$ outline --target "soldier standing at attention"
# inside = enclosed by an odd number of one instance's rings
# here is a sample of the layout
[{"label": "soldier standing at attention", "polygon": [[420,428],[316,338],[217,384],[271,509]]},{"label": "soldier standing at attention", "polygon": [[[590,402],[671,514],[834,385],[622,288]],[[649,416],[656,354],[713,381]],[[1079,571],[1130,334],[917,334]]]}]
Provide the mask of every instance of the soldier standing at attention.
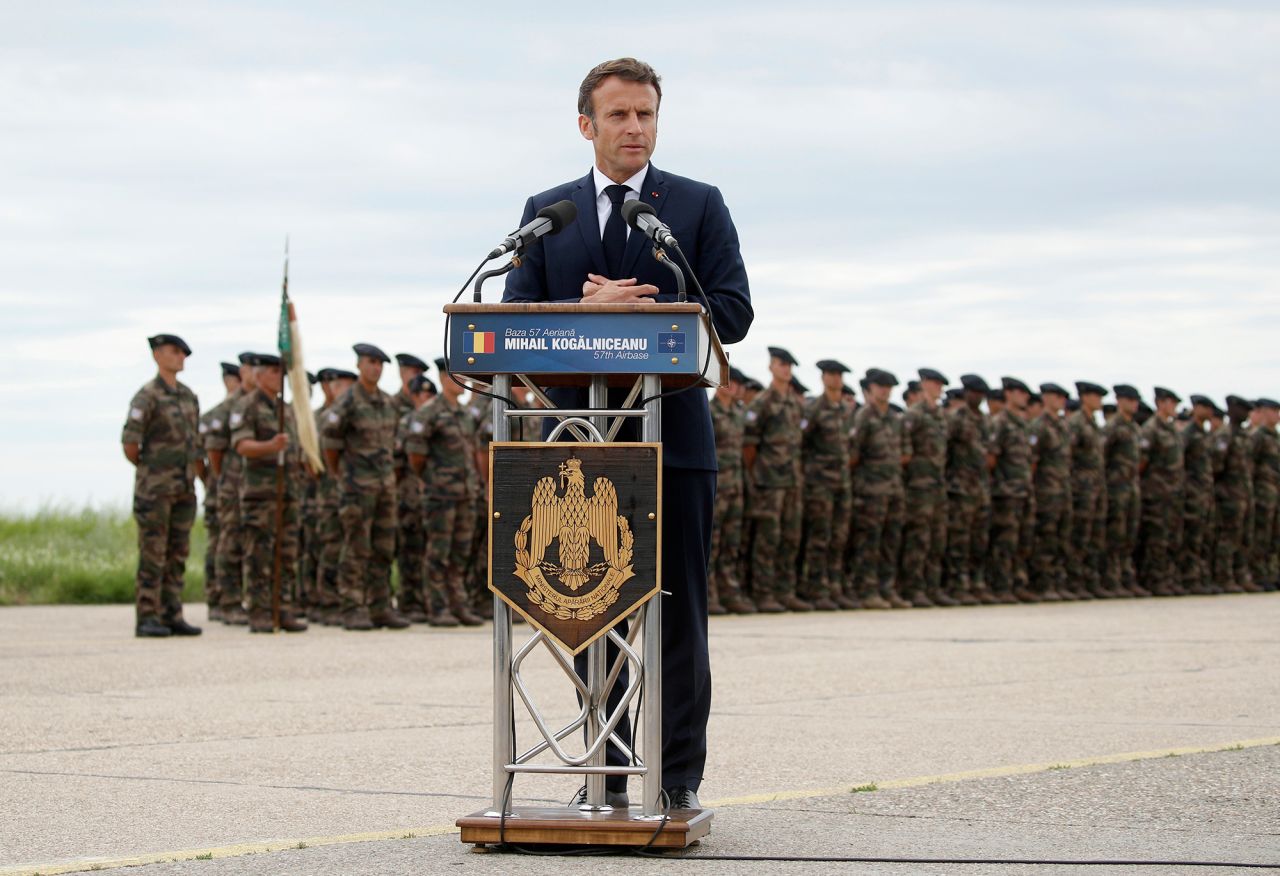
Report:
[{"label": "soldier standing at attention", "polygon": [[988,466],[991,472],[992,513],[991,517],[987,583],[994,595],[1003,603],[1036,602],[1035,595],[1014,587],[1018,574],[1021,526],[1031,498],[1032,471],[1030,434],[1024,415],[1031,393],[1025,383],[1014,377],[1002,377],[1005,404],[1002,410],[992,418],[988,450]]},{"label": "soldier standing at attention", "polygon": [[243,461],[231,446],[232,414],[236,402],[256,388],[252,363],[255,353],[243,352],[238,356],[240,387],[226,399],[226,414],[216,426],[211,422],[205,437],[205,447],[218,485],[219,535],[215,565],[221,620],[228,625],[245,625],[249,621],[242,605],[243,542],[239,495]]},{"label": "soldier standing at attention", "polygon": [[964,374],[961,378],[964,405],[947,416],[947,457],[945,469],[947,509],[946,581],[951,597],[963,605],[991,604],[999,601],[982,584],[976,573],[984,558],[974,550],[977,532],[987,528],[986,507],[989,501],[989,479],[987,467],[985,422],[981,407],[989,392],[988,384],[978,374]]},{"label": "soldier standing at attention", "polygon": [[843,560],[851,514],[851,474],[849,464],[853,414],[842,395],[843,375],[851,369],[836,360],[828,359],[816,363],[822,374],[823,393],[806,403],[802,420],[802,445],[804,500],[804,527],[807,534],[800,596],[820,611],[855,607],[855,603],[845,595]]},{"label": "soldier standing at attention", "polygon": [[1175,424],[1175,417],[1181,398],[1169,389],[1157,386],[1154,390],[1155,408],[1153,415],[1141,428],[1140,443],[1141,548],[1139,554],[1139,577],[1143,587],[1158,597],[1185,594],[1180,585],[1175,560],[1180,548],[1185,481],[1183,443]]},{"label": "soldier standing at attention", "polygon": [[1207,427],[1215,405],[1204,395],[1191,395],[1191,418],[1181,427],[1180,434],[1183,449],[1184,467],[1183,535],[1178,554],[1178,563],[1182,588],[1188,593],[1207,594],[1218,592],[1213,586],[1211,573],[1212,557],[1208,549],[1210,531],[1213,524],[1213,464],[1211,459]]},{"label": "soldier standing at attention", "polygon": [[1250,442],[1245,426],[1253,407],[1252,403],[1238,395],[1227,396],[1227,413],[1230,423],[1217,434],[1215,448],[1221,462],[1215,482],[1215,499],[1217,519],[1214,571],[1215,583],[1229,593],[1253,592],[1254,587],[1248,576],[1248,559],[1245,549],[1245,529],[1253,499]]},{"label": "soldier standing at attention", "polygon": [[764,386],[757,380],[748,376],[743,385],[740,406],[744,416],[743,481],[743,528],[741,549],[738,562],[738,580],[746,597],[755,603],[760,595],[754,589],[751,571],[750,560],[755,540],[755,505],[753,497],[754,489],[751,472],[745,462],[746,453],[745,436],[746,414],[759,396],[764,390]]},{"label": "soldier standing at attention", "polygon": [[196,515],[195,478],[203,476],[203,457],[198,443],[199,413],[197,396],[176,378],[192,350],[177,335],[161,334],[147,339],[159,372],[154,380],[143,386],[133,397],[122,435],[123,453],[135,469],[133,512],[138,531],[139,557],[136,579],[136,637],[195,636],[202,631],[183,620],[182,594],[190,531]]},{"label": "soldier standing at attention", "polygon": [[783,533],[784,519],[791,509],[784,508],[787,492],[795,490],[802,435],[803,404],[791,387],[792,367],[798,363],[785,348],[769,347],[771,384],[755,400],[745,413],[744,464],[747,479],[751,484],[751,512],[755,520],[754,540],[751,549],[754,600],[758,611],[773,613],[789,610],[808,611],[813,606],[798,597],[789,581],[794,582],[795,552],[788,552]]},{"label": "soldier standing at attention", "polygon": [[935,369],[920,368],[919,398],[911,404],[903,419],[906,500],[901,569],[901,589],[905,598],[917,607],[952,606],[961,604],[942,590],[942,570],[947,530],[947,497],[946,474],[947,450],[947,423],[939,403],[948,379]]},{"label": "soldier standing at attention", "polygon": [[1031,421],[1030,428],[1034,446],[1035,547],[1031,561],[1031,589],[1043,602],[1078,598],[1069,584],[1066,561],[1070,531],[1071,494],[1070,489],[1071,472],[1070,437],[1062,413],[1069,394],[1062,386],[1049,382],[1040,385],[1043,411]]},{"label": "soldier standing at attention", "polygon": [[376,385],[389,357],[375,345],[356,343],[358,381],[325,413],[322,445],[329,472],[339,483],[339,517],[344,531],[338,580],[344,629],[364,631],[380,627],[403,629],[410,623],[395,611],[391,601],[390,568],[395,549],[396,517],[393,453],[397,421],[393,399]]},{"label": "soldier standing at attention", "polygon": [[409,467],[423,478],[424,516],[427,525],[424,579],[429,625],[445,627],[482,625],[483,619],[470,608],[473,600],[466,588],[466,578],[474,544],[475,504],[480,498],[480,481],[477,469],[474,439],[474,422],[459,402],[464,388],[447,373],[447,363],[437,360],[441,375],[441,393],[410,415],[405,446]]},{"label": "soldier standing at attention", "polygon": [[1105,561],[1106,491],[1104,436],[1095,419],[1109,390],[1096,383],[1081,381],[1076,383],[1079,408],[1068,417],[1067,429],[1070,446],[1071,478],[1071,535],[1067,558],[1069,575],[1080,598],[1099,598],[1115,596],[1104,584]]},{"label": "soldier standing at attention", "polygon": [[1134,419],[1141,401],[1138,391],[1130,385],[1114,386],[1117,410],[1104,431],[1104,451],[1107,485],[1107,553],[1106,582],[1108,589],[1120,596],[1151,596],[1137,581],[1133,559],[1136,546],[1140,500],[1139,465],[1141,456],[1139,429]]},{"label": "soldier standing at attention", "polygon": [[397,517],[396,561],[399,583],[396,602],[401,612],[408,613],[413,594],[422,592],[421,571],[425,540],[421,510],[420,481],[415,477],[409,477],[403,446],[404,439],[403,428],[407,417],[416,407],[410,383],[428,370],[428,363],[416,356],[404,352],[395,354],[401,385],[399,390],[393,397],[398,424],[393,455],[397,497]]},{"label": "soldier standing at attention", "polygon": [[[285,431],[279,431],[279,410],[283,373],[279,356],[259,353],[253,360],[256,389],[240,398],[232,409],[238,423],[231,433],[232,448],[244,460],[240,492],[240,513],[244,536],[244,587],[251,633],[274,632],[273,611],[273,586],[277,537],[280,551],[280,628],[288,632],[304,632],[308,625],[293,614],[290,582],[297,579],[299,521],[298,510],[303,474],[295,420],[291,409],[285,409]],[[284,490],[277,506],[278,468],[284,466]],[[277,533],[277,510],[282,514],[283,525]]]},{"label": "soldier standing at attention", "polygon": [[[489,447],[493,439],[493,399],[478,392],[478,381],[469,381],[471,393],[465,410],[469,418],[474,458],[479,480],[478,494],[473,506],[476,517],[473,529],[473,542],[466,570],[466,587],[472,612],[484,619],[492,619],[492,595],[488,588],[488,499]],[[511,440],[519,440],[523,424],[517,419],[510,424]],[[443,381],[450,380],[446,374],[447,364],[442,357],[436,362]]]},{"label": "soldier standing at attention", "polygon": [[738,401],[746,377],[736,368],[731,368],[728,386],[718,387],[709,405],[717,454],[718,471],[709,570],[708,614],[736,613],[746,614],[755,613],[755,607],[742,592],[737,569],[741,547],[743,519],[743,439],[745,428],[744,412]]},{"label": "soldier standing at attention", "polygon": [[208,458],[206,442],[207,435],[211,429],[221,429],[229,415],[231,397],[240,387],[240,366],[234,363],[220,362],[226,395],[220,403],[201,416],[199,423],[200,449],[206,457],[204,514],[206,535],[205,580],[206,600],[209,621],[219,621],[223,620],[216,571],[217,548],[220,530],[218,521],[217,506],[218,476]]},{"label": "soldier standing at attention", "polygon": [[866,373],[866,394],[868,403],[855,414],[850,463],[853,469],[852,574],[858,588],[858,600],[862,608],[877,609],[912,607],[896,591],[896,574],[903,522],[904,489],[902,478],[903,444],[900,422],[890,411],[889,395],[898,382],[893,373],[872,367]]},{"label": "soldier standing at attention", "polygon": [[[308,607],[308,619],[329,626],[341,626],[341,604],[338,588],[338,574],[343,537],[342,525],[339,515],[339,489],[337,479],[326,470],[316,480],[315,529],[318,551],[313,590],[314,597]],[[336,401],[349,391],[358,376],[353,372],[340,369],[326,368],[317,373],[324,397],[323,405],[314,412],[317,434],[322,434],[326,414]]]},{"label": "soldier standing at attention", "polygon": [[1259,421],[1250,432],[1252,454],[1254,497],[1253,529],[1251,541],[1251,566],[1253,585],[1265,591],[1276,591],[1280,570],[1280,522],[1277,517],[1280,506],[1280,441],[1275,428],[1280,419],[1280,402],[1267,398],[1259,398],[1254,402]]}]

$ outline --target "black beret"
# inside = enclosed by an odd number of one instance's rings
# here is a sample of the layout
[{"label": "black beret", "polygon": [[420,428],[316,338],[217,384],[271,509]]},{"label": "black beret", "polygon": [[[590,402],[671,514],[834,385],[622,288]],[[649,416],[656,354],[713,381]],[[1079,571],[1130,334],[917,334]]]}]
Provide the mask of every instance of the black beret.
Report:
[{"label": "black beret", "polygon": [[425,374],[421,374],[412,378],[408,384],[410,392],[416,394],[422,393],[429,385],[432,391],[436,390],[431,380]]},{"label": "black beret", "polygon": [[729,378],[731,382],[742,384],[746,383],[747,379],[746,375],[738,368],[731,366],[729,370]]},{"label": "black beret", "polygon": [[255,355],[253,352],[247,351],[238,354],[238,360],[241,365],[250,365]]},{"label": "black beret", "polygon": [[314,385],[320,381],[317,375],[313,373],[308,371],[306,373],[308,381],[310,385]]},{"label": "black beret", "polygon": [[323,383],[336,379],[336,369],[327,367],[318,370],[316,374],[318,382]]},{"label": "black beret", "polygon": [[793,375],[791,379],[791,385],[793,389],[803,394],[808,392],[808,388],[797,378]]},{"label": "black beret", "polygon": [[859,379],[859,385],[862,390],[865,393],[870,385],[869,381],[866,377]]},{"label": "black beret", "polygon": [[220,364],[222,375],[225,377],[239,377],[239,365],[235,363],[221,362]]},{"label": "black beret", "polygon": [[1256,399],[1254,403],[1256,407],[1274,410],[1280,410],[1280,403],[1267,397],[1263,397]]},{"label": "black beret", "polygon": [[434,360],[435,366],[440,373],[443,374],[448,372],[447,362],[444,357],[439,357]]},{"label": "black beret", "polygon": [[1214,404],[1212,407],[1212,413],[1215,418],[1220,419],[1224,417],[1226,413],[1222,408]]},{"label": "black beret", "polygon": [[1006,392],[1010,390],[1019,390],[1028,394],[1032,394],[1030,388],[1021,380],[1016,377],[1005,376],[1001,378],[1001,386]]},{"label": "black beret", "polygon": [[842,396],[847,396],[856,398],[856,394],[852,388],[845,384],[841,384],[841,390]]},{"label": "black beret", "polygon": [[974,374],[963,374],[960,379],[963,389],[985,393],[989,392],[990,388],[986,382],[981,376]]},{"label": "black beret", "polygon": [[987,394],[988,399],[996,401],[1005,402],[1005,394],[1003,388],[996,388],[994,389],[990,389]]},{"label": "black beret", "polygon": [[1139,405],[1138,412],[1145,417],[1148,417],[1154,413],[1154,410],[1144,401],[1139,400]]},{"label": "black beret", "polygon": [[876,368],[868,368],[865,378],[869,384],[892,387],[898,385],[898,380],[892,373],[882,369]]},{"label": "black beret", "polygon": [[1211,408],[1216,407],[1215,403],[1206,396],[1199,394],[1193,394],[1188,398],[1193,405],[1199,405]]},{"label": "black beret", "polygon": [[1041,383],[1039,389],[1042,394],[1047,394],[1051,393],[1067,398],[1071,395],[1066,389],[1055,383],[1051,382]]},{"label": "black beret", "polygon": [[428,364],[418,357],[407,353],[397,353],[395,356],[397,363],[401,366],[418,368],[424,371],[428,370]]},{"label": "black beret", "polygon": [[896,413],[900,414],[904,412],[902,407],[895,403],[889,403],[889,409]]},{"label": "black beret", "polygon": [[1042,405],[1044,401],[1040,393],[1030,392],[1028,398],[1028,405]]},{"label": "black beret", "polygon": [[1181,403],[1181,397],[1171,390],[1160,386],[1155,386],[1153,392],[1155,400],[1159,401],[1163,399],[1171,399],[1175,402]]},{"label": "black beret", "polygon": [[955,388],[947,389],[944,396],[949,400],[956,400],[962,398],[965,391],[963,387],[959,387]]},{"label": "black beret", "polygon": [[264,367],[273,366],[278,368],[281,364],[281,360],[279,356],[275,354],[265,353],[254,353],[251,364],[255,366]]},{"label": "black beret", "polygon": [[349,370],[341,369],[333,369],[333,379],[340,379],[357,380],[359,379],[357,374]]},{"label": "black beret", "polygon": [[1234,395],[1228,395],[1226,399],[1228,407],[1235,405],[1242,407],[1246,410],[1251,411],[1254,407],[1253,402],[1240,396]]},{"label": "black beret", "polygon": [[191,355],[191,349],[183,339],[176,335],[172,334],[158,334],[147,339],[150,347],[153,350],[162,345],[172,345],[181,350],[186,355]]},{"label": "black beret", "polygon": [[1113,390],[1117,399],[1127,399],[1141,401],[1141,396],[1137,389],[1130,385],[1122,384],[1113,386]]},{"label": "black beret", "polygon": [[1076,385],[1078,395],[1094,394],[1103,397],[1109,394],[1109,390],[1100,384],[1086,381],[1077,381]]},{"label": "black beret", "polygon": [[1080,409],[1080,403],[1078,399],[1069,399],[1066,402],[1065,409],[1069,412],[1074,412]]},{"label": "black beret", "polygon": [[763,391],[764,387],[760,381],[754,378],[748,378],[744,385],[746,389],[757,392]]},{"label": "black beret", "polygon": [[381,349],[374,345],[365,343],[358,343],[352,346],[354,351],[358,356],[367,356],[381,361],[388,364],[392,360]]},{"label": "black beret", "polygon": [[1175,419],[1180,422],[1185,422],[1191,420],[1191,413],[1186,409],[1181,409],[1176,413]]},{"label": "black beret", "polygon": [[1116,405],[1113,403],[1107,403],[1102,405],[1102,409],[1105,415],[1111,415],[1115,413],[1117,409]]},{"label": "black beret", "polygon": [[928,368],[919,368],[918,373],[920,380],[930,380],[939,382],[945,386],[949,384],[947,378],[940,372],[934,369]]},{"label": "black beret", "polygon": [[779,359],[784,362],[795,366],[800,364],[792,355],[790,352],[783,348],[770,346],[768,350],[771,357]]},{"label": "black beret", "polygon": [[823,373],[846,373],[850,371],[848,367],[836,360],[830,359],[825,359],[817,362],[816,365]]}]

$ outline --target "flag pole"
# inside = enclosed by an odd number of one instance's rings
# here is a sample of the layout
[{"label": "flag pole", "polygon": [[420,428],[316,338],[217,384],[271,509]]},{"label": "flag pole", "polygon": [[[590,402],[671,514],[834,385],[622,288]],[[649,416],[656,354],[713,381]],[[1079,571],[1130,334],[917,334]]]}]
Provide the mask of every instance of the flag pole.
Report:
[{"label": "flag pole", "polygon": [[[282,550],[284,523],[283,507],[285,491],[286,457],[287,448],[281,450],[277,456],[276,483],[276,507],[272,591],[272,609],[273,629],[280,630],[281,602]],[[288,373],[290,354],[288,312],[289,307],[288,284],[289,241],[286,235],[284,266],[281,299],[281,324],[278,336],[281,365],[281,384],[276,397],[277,419],[277,434],[286,434],[284,399],[284,388]]]}]

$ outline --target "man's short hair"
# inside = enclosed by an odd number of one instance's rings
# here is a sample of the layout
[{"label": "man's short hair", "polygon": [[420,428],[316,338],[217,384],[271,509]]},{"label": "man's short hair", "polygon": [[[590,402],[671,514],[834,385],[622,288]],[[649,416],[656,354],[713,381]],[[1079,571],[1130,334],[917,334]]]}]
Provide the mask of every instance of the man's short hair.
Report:
[{"label": "man's short hair", "polygon": [[594,121],[595,112],[592,100],[593,92],[605,78],[613,75],[625,80],[652,85],[656,91],[659,107],[662,94],[659,76],[649,64],[630,57],[625,57],[600,63],[587,74],[580,86],[578,100],[578,112]]}]

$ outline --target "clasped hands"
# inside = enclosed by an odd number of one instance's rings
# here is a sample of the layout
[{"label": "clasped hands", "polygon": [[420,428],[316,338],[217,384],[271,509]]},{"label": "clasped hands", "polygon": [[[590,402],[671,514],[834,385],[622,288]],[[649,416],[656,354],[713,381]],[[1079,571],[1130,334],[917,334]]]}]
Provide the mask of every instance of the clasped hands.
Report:
[{"label": "clasped hands", "polygon": [[589,273],[582,287],[583,302],[596,303],[629,303],[654,304],[659,291],[658,287],[650,284],[637,284],[636,278],[613,280],[600,275]]}]

